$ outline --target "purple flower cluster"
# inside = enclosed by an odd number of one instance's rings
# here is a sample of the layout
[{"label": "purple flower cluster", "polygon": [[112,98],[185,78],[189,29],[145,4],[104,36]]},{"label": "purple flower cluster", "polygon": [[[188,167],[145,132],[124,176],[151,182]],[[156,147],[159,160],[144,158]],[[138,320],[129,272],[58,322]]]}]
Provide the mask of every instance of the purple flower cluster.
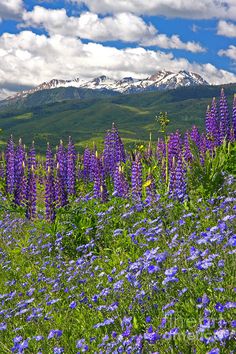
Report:
[{"label": "purple flower cluster", "polygon": [[[232,283],[233,273],[229,274],[234,264],[236,242],[235,237],[235,179],[226,181],[229,194],[194,203],[194,212],[186,211],[185,207],[179,209],[177,215],[173,209],[173,201],[169,199],[144,205],[141,213],[127,200],[102,206],[93,212],[97,219],[97,227],[92,237],[90,226],[81,231],[89,238],[89,242],[79,246],[76,254],[64,254],[62,243],[69,238],[74,239],[79,229],[71,225],[55,235],[51,234],[36,223],[30,227],[24,220],[5,215],[0,224],[1,245],[0,252],[1,267],[0,314],[1,345],[14,353],[43,353],[44,348],[51,353],[157,353],[178,351],[184,353],[190,349],[197,353],[217,353],[221,352],[233,353],[235,344],[235,289]],[[88,203],[83,203],[77,208],[84,220],[91,216]],[[22,234],[27,226],[28,238],[21,242]],[[148,171],[148,182],[153,177]]]},{"label": "purple flower cluster", "polygon": [[[88,195],[105,202],[113,195],[122,198],[132,198],[133,202],[143,202],[146,195],[146,202],[151,203],[155,200],[157,189],[162,192],[167,193],[173,198],[182,202],[187,195],[187,171],[190,170],[196,156],[200,159],[202,166],[207,160],[208,156],[214,157],[219,146],[224,143],[225,145],[236,140],[236,96],[234,97],[232,114],[231,118],[225,94],[222,88],[219,103],[213,98],[211,105],[207,108],[205,125],[207,130],[200,135],[195,125],[182,137],[178,130],[163,139],[159,137],[154,154],[151,139],[146,149],[140,147],[139,152],[126,153],[117,128],[114,123],[105,136],[103,151],[98,155],[95,147],[91,150],[86,147],[82,157],[77,154],[74,143],[70,137],[66,148],[61,140],[54,157],[49,143],[47,144],[46,161],[39,162],[36,157],[34,142],[27,155],[26,150],[20,139],[19,144],[15,149],[12,135],[8,141],[5,156],[5,170],[2,174],[5,179],[6,193],[11,195],[15,204],[27,208],[26,215],[30,218],[36,217],[36,205],[37,193],[42,194],[38,189],[38,181],[44,186],[45,202],[45,207],[47,219],[53,221],[55,217],[55,210],[66,205],[77,196],[81,186],[85,182],[86,188],[90,189]],[[156,173],[149,173],[150,166],[156,169]]]},{"label": "purple flower cluster", "polygon": [[112,177],[114,173],[117,165],[118,164],[122,162],[125,162],[125,153],[124,146],[120,137],[117,129],[114,123],[113,122],[112,129],[108,131],[105,137],[104,144],[104,167],[105,173],[111,175]]}]

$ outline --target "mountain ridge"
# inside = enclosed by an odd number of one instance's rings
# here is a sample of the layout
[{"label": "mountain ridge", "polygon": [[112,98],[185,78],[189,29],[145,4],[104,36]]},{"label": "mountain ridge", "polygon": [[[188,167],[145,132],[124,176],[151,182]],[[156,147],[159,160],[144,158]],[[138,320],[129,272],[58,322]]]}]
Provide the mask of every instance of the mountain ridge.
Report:
[{"label": "mountain ridge", "polygon": [[[162,111],[168,112],[170,122],[167,128],[169,133],[178,129],[183,132],[194,124],[201,129],[204,124],[207,105],[211,104],[212,97],[218,97],[223,86],[231,109],[232,108],[233,96],[236,91],[236,84],[215,86],[200,86],[184,87],[173,90],[148,92],[126,95],[120,95],[97,97],[93,96],[83,99],[79,98],[44,104],[40,104],[29,107],[14,108],[8,107],[0,112],[0,127],[3,129],[0,144],[4,144],[12,133],[16,140],[21,137],[28,146],[34,140],[40,150],[44,151],[48,140],[55,147],[61,139],[67,140],[68,136],[72,136],[78,147],[82,148],[87,145],[92,146],[94,141],[97,145],[102,142],[104,131],[111,127],[112,121],[116,123],[126,144],[132,144],[139,140],[143,141],[148,140],[151,131],[155,141],[160,134],[155,118]],[[50,90],[45,90],[45,98]],[[63,88],[54,89],[60,92]]]},{"label": "mountain ridge", "polygon": [[[48,82],[45,82],[31,89],[21,91],[14,95],[0,101],[0,106],[15,104],[22,102],[22,103],[26,102],[28,97],[38,92],[42,92],[46,90],[53,90],[64,87],[65,91],[70,88],[75,88],[72,94],[72,98],[79,98],[80,95],[83,96],[83,90],[91,90],[95,92],[95,95],[100,95],[131,94],[149,91],[159,91],[179,88],[180,87],[184,87],[204,85],[210,85],[207,81],[203,79],[200,75],[193,72],[188,72],[183,70],[176,73],[164,70],[161,70],[145,79],[135,79],[131,77],[125,77],[119,80],[112,79],[104,75],[95,78],[87,81],[83,79],[78,78],[71,80],[67,80],[53,79]],[[67,97],[69,100],[69,96],[67,93]]]}]

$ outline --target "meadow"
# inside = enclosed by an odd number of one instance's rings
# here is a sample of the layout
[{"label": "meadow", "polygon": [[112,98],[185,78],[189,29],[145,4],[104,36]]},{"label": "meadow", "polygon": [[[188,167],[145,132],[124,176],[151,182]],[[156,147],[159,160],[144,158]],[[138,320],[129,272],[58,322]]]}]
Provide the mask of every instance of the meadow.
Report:
[{"label": "meadow", "polygon": [[[196,125],[201,133],[204,129],[204,117],[207,105],[211,102],[212,97],[219,96],[221,86],[191,86],[166,91],[146,92],[136,94],[105,96],[101,93],[95,94],[94,90],[87,95],[78,98],[62,96],[59,102],[54,100],[57,91],[67,93],[68,88],[61,88],[41,91],[29,96],[26,102],[19,102],[19,105],[0,106],[0,127],[2,128],[0,144],[1,150],[5,149],[5,143],[12,133],[16,142],[20,137],[28,147],[34,139],[37,149],[37,154],[45,154],[48,140],[52,146],[56,146],[61,139],[65,141],[71,136],[78,152],[83,153],[85,146],[93,147],[93,141],[100,144],[103,140],[105,131],[110,128],[114,121],[118,127],[126,150],[133,149],[135,142],[148,144],[149,132],[152,132],[154,141],[162,137],[154,118],[161,111],[167,111],[170,121],[167,130],[168,134],[175,132],[177,129],[182,133]],[[224,85],[225,94],[228,98],[229,108],[232,112],[233,95],[236,91],[236,84]]]},{"label": "meadow", "polygon": [[206,112],[205,129],[201,134],[195,125],[183,134],[178,131],[167,135],[169,121],[167,112],[160,113],[158,120],[160,138],[127,151],[115,123],[106,133],[103,148],[87,147],[79,155],[71,138],[66,146],[61,140],[55,152],[48,143],[45,157],[36,155],[34,143],[28,150],[21,140],[16,145],[11,135],[2,156],[0,171],[1,180],[0,221],[0,353],[57,354],[102,353],[153,354],[175,353],[190,354],[236,354],[236,142],[236,97],[230,109],[223,90],[218,101],[213,99]]}]

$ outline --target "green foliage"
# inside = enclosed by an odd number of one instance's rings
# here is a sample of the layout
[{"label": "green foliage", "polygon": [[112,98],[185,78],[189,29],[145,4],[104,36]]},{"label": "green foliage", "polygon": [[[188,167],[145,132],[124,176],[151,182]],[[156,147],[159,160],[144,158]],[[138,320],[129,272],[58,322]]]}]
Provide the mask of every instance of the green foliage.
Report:
[{"label": "green foliage", "polygon": [[236,143],[232,144],[229,144],[229,150],[228,148],[226,163],[224,167],[224,170],[228,172],[228,173],[233,175],[236,176]]},{"label": "green foliage", "polygon": [[161,124],[160,125],[160,129],[159,132],[164,133],[166,132],[167,126],[169,125],[170,119],[169,121],[167,112],[160,112],[159,116],[157,117],[156,118],[157,123]]},{"label": "green foliage", "polygon": [[188,189],[190,192],[190,194],[200,195],[206,197],[208,197],[218,193],[222,187],[226,173],[234,173],[236,164],[236,144],[233,145],[229,143],[224,142],[223,145],[215,149],[212,152],[208,150],[204,157],[200,156],[197,149],[192,146],[193,160],[190,167],[188,167],[188,171],[187,175],[188,181]]},{"label": "green foliage", "polygon": [[[98,208],[94,208],[94,201],[89,201],[91,202],[86,203],[85,213],[81,213],[81,208],[85,207],[85,203],[72,203],[73,207],[64,207],[57,213],[57,217],[55,221],[56,228],[55,226],[54,234],[63,230],[67,236],[63,240],[63,247],[65,252],[70,255],[74,255],[77,253],[76,249],[80,246],[90,242],[94,236],[96,232],[97,224],[97,217],[96,213]],[[84,233],[89,228],[89,234]],[[70,231],[74,229],[73,233]]]},{"label": "green foliage", "polygon": [[[163,133],[157,133],[156,123],[154,119],[157,112],[167,112],[171,119],[167,129],[167,133],[177,130],[184,131],[194,124],[201,128],[204,124],[205,106],[210,103],[212,96],[219,96],[220,86],[202,86],[197,87],[181,88],[164,92],[150,92],[128,95],[116,95],[111,97],[101,96],[88,96],[96,92],[80,93],[80,97],[70,96],[70,90],[64,88],[39,92],[30,98],[35,102],[29,102],[22,106],[9,107],[3,106],[0,112],[0,126],[4,129],[2,136],[5,142],[12,132],[17,140],[20,136],[28,146],[33,139],[40,152],[45,151],[47,142],[50,141],[51,145],[57,145],[60,139],[66,140],[70,135],[81,150],[88,143],[94,140],[103,142],[104,131],[110,128],[112,122],[116,122],[127,145],[135,140],[148,141],[150,131],[152,131],[154,140]],[[236,85],[225,86],[225,91],[231,103],[233,94],[236,90]],[[64,92],[70,98],[65,100],[59,99],[55,101],[49,97],[60,95]],[[29,119],[16,119],[16,117],[32,117]]]},{"label": "green foliage", "polygon": [[[29,342],[29,353],[37,353],[40,349],[44,353],[52,354],[55,346],[63,347],[66,353],[76,353],[76,340],[83,338],[89,345],[89,352],[94,353],[106,334],[112,342],[111,332],[122,333],[121,322],[124,317],[131,317],[132,335],[147,333],[150,326],[161,335],[177,327],[180,333],[169,340],[159,340],[154,344],[144,341],[143,353],[152,353],[158,351],[162,353],[174,353],[176,348],[184,353],[189,353],[195,349],[196,354],[204,353],[221,344],[217,342],[206,346],[200,339],[201,336],[209,336],[216,330],[218,321],[223,319],[229,323],[234,319],[234,308],[219,313],[215,309],[216,303],[234,302],[235,254],[226,252],[221,245],[214,242],[196,244],[196,234],[215,226],[225,215],[224,208],[221,208],[221,201],[216,199],[210,202],[198,199],[199,195],[184,203],[178,203],[163,197],[154,206],[139,209],[118,198],[114,198],[107,204],[96,203],[92,201],[82,202],[75,201],[58,216],[57,225],[52,229],[43,221],[34,222],[34,224],[24,223],[15,219],[11,231],[11,243],[2,229],[0,233],[0,247],[6,258],[8,269],[0,264],[0,283],[1,293],[12,293],[14,286],[17,295],[2,303],[3,309],[16,308],[25,299],[34,301],[26,305],[27,312],[7,318],[8,328],[2,332],[0,341],[2,353],[8,353],[13,345],[14,329],[18,328],[17,334],[25,338],[31,338],[36,335],[42,335],[45,339],[38,342],[32,338]],[[216,325],[202,333],[197,332],[204,317],[204,308],[199,308],[199,298],[206,294],[211,300],[207,307]],[[195,247],[200,253],[217,254],[210,268],[200,270],[195,267],[198,259],[188,260],[191,250]],[[157,273],[149,273],[145,267],[144,256],[150,250],[150,255],[167,252],[167,258],[159,264],[160,268]],[[122,273],[133,263],[140,267],[137,286],[123,277]],[[178,280],[164,288],[162,284],[165,278],[165,270],[174,266],[178,266]],[[93,250],[93,257],[83,257],[83,251],[76,252],[75,247],[87,244],[94,239],[96,246]],[[116,292],[112,291],[94,301],[92,297],[102,291],[113,289],[114,283],[121,279],[125,279],[121,290]],[[43,308],[43,316],[30,322],[26,321],[27,316],[37,308]],[[116,318],[113,324],[105,327],[93,328],[96,324],[110,317]],[[57,339],[47,339],[51,329],[59,329],[63,331],[62,337]],[[228,354],[235,347],[232,339],[223,349],[222,353]],[[113,312],[107,310],[108,305],[118,303],[118,308]],[[62,247],[58,247],[56,243],[59,234],[62,238]],[[70,303],[74,300],[78,303],[74,309],[70,308]],[[218,268],[218,260],[224,261],[224,268]],[[31,297],[27,296],[29,289],[34,289],[34,293]],[[167,321],[165,328],[160,326],[164,317]],[[151,323],[146,322],[147,315],[151,317]],[[234,230],[232,224],[228,222],[227,227]],[[224,288],[223,292],[214,290],[220,287]],[[192,337],[186,336],[186,331],[191,332]],[[169,310],[175,310],[174,314],[168,315]],[[179,294],[182,289],[186,289],[186,293]],[[162,229],[154,235],[153,230]],[[109,282],[108,275],[114,279]],[[156,265],[155,258],[151,264]],[[52,299],[56,303],[49,304]],[[95,340],[89,341],[92,336]],[[116,234],[117,229],[122,230]],[[153,220],[157,222],[150,224]]]}]

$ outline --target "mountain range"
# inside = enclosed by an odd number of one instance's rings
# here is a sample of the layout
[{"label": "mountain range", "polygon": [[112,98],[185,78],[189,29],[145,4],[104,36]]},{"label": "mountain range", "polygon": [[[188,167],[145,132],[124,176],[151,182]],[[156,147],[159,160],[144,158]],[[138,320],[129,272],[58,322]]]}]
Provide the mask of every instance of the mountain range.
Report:
[{"label": "mountain range", "polygon": [[[48,82],[44,82],[38,86],[28,90],[21,91],[14,95],[0,102],[0,107],[13,105],[20,106],[32,106],[72,99],[81,99],[95,97],[114,96],[124,94],[132,94],[144,92],[159,91],[174,89],[181,87],[186,87],[204,85],[210,84],[199,75],[192,72],[182,71],[175,73],[166,70],[162,70],[144,79],[135,79],[131,77],[126,77],[120,80],[114,80],[104,75],[87,81],[79,78],[72,80],[62,80],[54,79]],[[55,90],[60,88],[64,90],[57,91]]]},{"label": "mountain range", "polygon": [[[203,129],[207,105],[211,104],[212,97],[219,97],[222,86],[204,85],[181,87],[171,90],[143,92],[132,94],[117,94],[106,96],[98,95],[97,90],[68,87],[61,87],[39,91],[26,97],[29,105],[3,106],[0,112],[0,128],[2,128],[0,144],[4,144],[12,133],[16,142],[21,137],[28,147],[33,139],[37,148],[37,152],[44,152],[48,141],[55,147],[61,139],[66,141],[71,135],[78,149],[82,152],[84,145],[92,146],[94,141],[97,146],[103,141],[104,133],[115,122],[127,147],[132,146],[138,141],[142,142],[149,139],[149,133],[152,132],[154,142],[161,134],[155,118],[161,111],[168,112],[169,122],[168,133],[178,129],[183,132],[194,124]],[[231,110],[232,108],[233,96],[236,91],[236,84],[223,85]],[[75,89],[80,90],[80,97],[70,98]],[[61,99],[60,103],[52,100],[53,96],[57,100]],[[66,94],[69,98],[65,100]]]}]

